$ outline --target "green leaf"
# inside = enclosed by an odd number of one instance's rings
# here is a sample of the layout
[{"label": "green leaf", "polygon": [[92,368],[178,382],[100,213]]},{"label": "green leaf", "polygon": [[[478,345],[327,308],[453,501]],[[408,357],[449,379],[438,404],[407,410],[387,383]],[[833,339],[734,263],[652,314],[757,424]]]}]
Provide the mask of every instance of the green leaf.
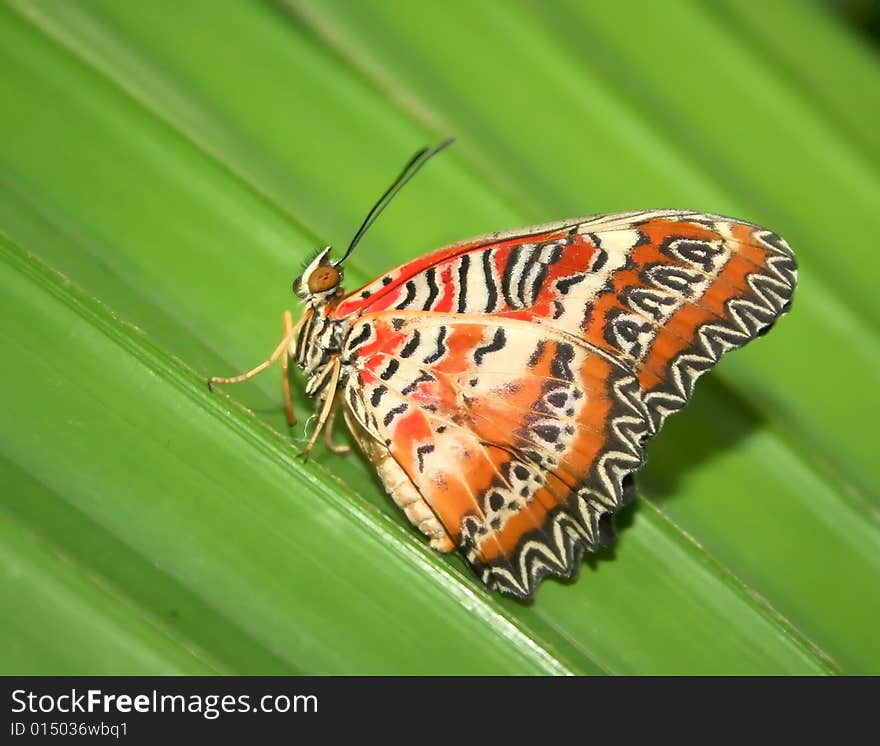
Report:
[{"label": "green leaf", "polygon": [[[810,72],[810,58],[756,27],[744,5],[728,1],[723,11],[681,1],[636,9],[574,3],[410,3],[70,2],[14,0],[0,10],[0,270],[4,406],[0,535],[5,597],[21,600],[0,612],[3,673],[877,673],[880,666],[875,620],[880,609],[880,528],[871,425],[877,415],[878,342],[870,243],[879,188],[873,134],[845,110],[846,99]],[[433,554],[388,500],[363,458],[318,450],[306,464],[297,458],[304,430],[286,431],[276,372],[211,395],[203,379],[248,369],[274,348],[299,262],[328,239],[341,246],[413,149],[453,132],[460,140],[406,188],[352,257],[347,279],[353,285],[441,244],[478,233],[605,210],[676,205],[740,215],[777,228],[796,247],[803,277],[793,311],[767,339],[733,355],[699,385],[693,402],[651,445],[639,504],[621,514],[618,549],[587,563],[574,583],[546,581],[530,605],[488,594],[457,558]],[[827,44],[863,103],[875,95],[876,57],[851,52],[844,29],[822,15],[810,27],[812,45]],[[788,2],[773,15],[778,28],[805,12]],[[299,388],[294,402],[303,422],[312,407]]]}]

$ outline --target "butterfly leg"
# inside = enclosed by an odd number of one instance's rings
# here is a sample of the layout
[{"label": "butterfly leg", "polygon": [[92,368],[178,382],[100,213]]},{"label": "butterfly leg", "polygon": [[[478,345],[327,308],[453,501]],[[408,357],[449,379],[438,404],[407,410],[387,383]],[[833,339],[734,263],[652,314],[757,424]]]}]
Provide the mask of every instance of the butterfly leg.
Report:
[{"label": "butterfly leg", "polygon": [[[293,409],[289,377],[289,366],[290,354],[282,354],[281,361],[282,385],[282,390],[285,409],[288,425],[292,428],[296,423],[296,417]],[[292,321],[292,316],[289,310],[285,310],[283,314],[283,340],[287,340],[292,339],[292,332],[294,328]]]},{"label": "butterfly leg", "polygon": [[302,454],[306,460],[309,456],[316,442],[318,437],[328,424],[335,402],[341,367],[341,361],[339,357],[335,357],[330,364],[332,366],[330,370],[329,380],[326,386],[323,402],[316,427],[306,446],[305,450]]},{"label": "butterfly leg", "polygon": [[211,377],[207,379],[207,385],[212,391],[214,385],[220,384],[224,385],[244,382],[256,376],[282,358],[282,365],[283,379],[282,384],[288,421],[292,425],[295,421],[290,394],[289,380],[287,375],[289,354],[288,349],[291,342],[298,334],[307,316],[303,316],[294,326],[289,311],[285,311],[283,318],[283,336],[280,342],[269,358],[252,369],[240,375],[229,377]]},{"label": "butterfly leg", "polygon": [[333,453],[340,455],[348,453],[351,448],[347,445],[334,443],[332,439],[333,427],[336,415],[339,407],[337,401],[330,413],[327,424],[324,430],[324,438],[326,447]]}]

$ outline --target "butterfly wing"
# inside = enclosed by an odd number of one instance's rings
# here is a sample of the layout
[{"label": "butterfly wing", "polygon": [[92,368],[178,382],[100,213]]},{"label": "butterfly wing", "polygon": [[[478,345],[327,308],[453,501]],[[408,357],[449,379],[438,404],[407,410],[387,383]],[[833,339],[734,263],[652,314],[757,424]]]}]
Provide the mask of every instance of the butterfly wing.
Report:
[{"label": "butterfly wing", "polygon": [[447,248],[397,269],[342,301],[333,314],[357,316],[341,356],[352,368],[344,392],[352,424],[374,460],[383,459],[388,491],[420,498],[419,511],[438,539],[459,548],[488,586],[527,598],[545,573],[572,576],[585,549],[594,550],[613,541],[612,514],[631,497],[631,476],[644,462],[644,441],[656,433],[665,417],[685,405],[696,379],[725,353],[762,333],[789,307],[797,273],[791,252],[780,237],[754,225],[715,216],[674,210],[603,216],[486,237]]}]

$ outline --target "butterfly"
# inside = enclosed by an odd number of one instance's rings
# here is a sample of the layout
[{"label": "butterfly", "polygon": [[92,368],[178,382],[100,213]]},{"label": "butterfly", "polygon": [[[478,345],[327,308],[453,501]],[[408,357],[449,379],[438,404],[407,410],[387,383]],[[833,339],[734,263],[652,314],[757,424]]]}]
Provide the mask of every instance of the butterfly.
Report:
[{"label": "butterfly", "polygon": [[292,286],[305,308],[296,325],[286,311],[282,341],[266,361],[242,376],[209,379],[209,384],[241,382],[281,360],[283,393],[289,422],[294,423],[287,366],[292,362],[305,372],[305,393],[318,402],[317,425],[304,451],[308,455],[323,430],[329,446],[333,416],[341,407],[348,428],[395,503],[439,552],[459,551],[487,587],[523,599],[530,598],[545,574],[573,578],[585,551],[596,551],[615,542],[613,515],[634,498],[634,475],[645,462],[645,442],[657,433],[666,417],[685,406],[697,380],[726,353],[765,333],[790,307],[798,273],[791,249],[779,235],[746,221],[685,210],[647,210],[584,217],[471,238],[403,264],[347,295],[343,290],[343,262],[391,199],[428,159],[448,145],[451,139],[416,154],[371,211],[341,259],[331,259],[329,245],[317,253]]}]

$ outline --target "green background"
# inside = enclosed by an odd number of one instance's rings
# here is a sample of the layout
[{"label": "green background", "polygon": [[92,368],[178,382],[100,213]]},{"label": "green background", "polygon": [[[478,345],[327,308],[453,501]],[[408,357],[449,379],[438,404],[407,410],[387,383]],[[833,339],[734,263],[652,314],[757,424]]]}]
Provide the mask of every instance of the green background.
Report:
[{"label": "green background", "polygon": [[[9,0],[0,4],[0,327],[3,405],[0,432],[0,672],[45,674],[362,673],[472,674],[579,673],[880,673],[880,461],[877,457],[880,191],[880,70],[876,51],[823,5],[805,0],[627,2],[338,2]],[[768,337],[725,359],[649,448],[637,503],[621,515],[618,549],[584,564],[577,582],[545,581],[530,605],[486,593],[458,558],[435,555],[390,503],[360,455],[334,456],[320,446],[307,464],[296,458],[304,430],[285,427],[277,372],[211,395],[203,378],[240,372],[263,359],[279,340],[281,310],[295,305],[289,288],[303,258],[326,241],[343,248],[368,209],[414,150],[452,133],[459,138],[397,198],[346,265],[350,287],[438,246],[481,233],[588,214],[627,209],[681,207],[738,216],[781,232],[797,252],[802,277],[793,310]],[[295,404],[303,422],[310,408],[298,378]]]}]

